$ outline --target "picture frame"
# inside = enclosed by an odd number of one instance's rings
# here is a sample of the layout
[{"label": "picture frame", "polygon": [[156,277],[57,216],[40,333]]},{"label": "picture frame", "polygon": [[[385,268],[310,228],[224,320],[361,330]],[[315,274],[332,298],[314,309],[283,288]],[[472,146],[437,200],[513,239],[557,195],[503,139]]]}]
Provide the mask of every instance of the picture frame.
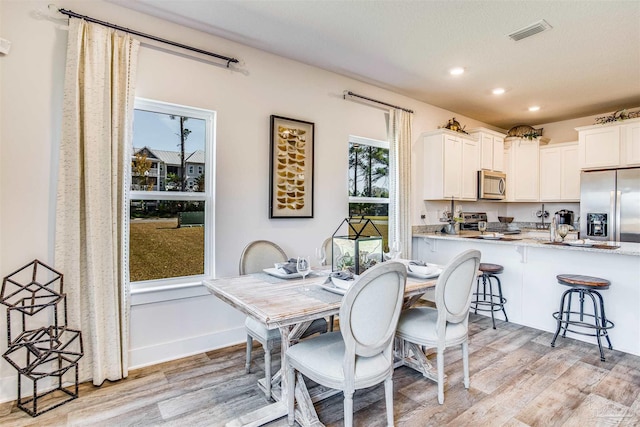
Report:
[{"label": "picture frame", "polygon": [[270,189],[269,218],[313,218],[314,186],[314,123],[275,115],[270,115]]}]

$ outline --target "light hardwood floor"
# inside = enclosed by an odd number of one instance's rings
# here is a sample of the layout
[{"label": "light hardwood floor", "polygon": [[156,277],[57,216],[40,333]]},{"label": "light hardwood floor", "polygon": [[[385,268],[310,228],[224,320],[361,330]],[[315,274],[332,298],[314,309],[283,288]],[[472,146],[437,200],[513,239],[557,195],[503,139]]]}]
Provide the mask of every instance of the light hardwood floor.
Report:
[{"label": "light hardwood floor", "polygon": [[[600,362],[597,346],[567,338],[559,340],[553,350],[549,345],[552,334],[513,324],[497,321],[497,330],[492,330],[489,317],[470,315],[470,354],[471,388],[467,391],[462,384],[462,364],[459,348],[445,352],[445,371],[448,376],[444,405],[438,405],[436,385],[409,368],[401,367],[394,372],[394,411],[396,426],[640,426],[640,357],[606,349],[606,362]],[[252,374],[244,374],[244,345],[239,345],[133,371],[126,380],[95,387],[90,384],[81,384],[80,398],[33,419],[10,402],[0,405],[0,424],[15,426],[222,426],[229,420],[265,405],[265,398],[255,385],[259,376],[263,375],[263,351],[256,345]],[[381,385],[370,389],[357,391],[354,397],[355,425],[368,427],[385,425],[384,391]],[[339,394],[316,405],[320,420],[328,426],[342,426],[342,395]],[[288,425],[284,418],[271,423],[271,427]]]}]

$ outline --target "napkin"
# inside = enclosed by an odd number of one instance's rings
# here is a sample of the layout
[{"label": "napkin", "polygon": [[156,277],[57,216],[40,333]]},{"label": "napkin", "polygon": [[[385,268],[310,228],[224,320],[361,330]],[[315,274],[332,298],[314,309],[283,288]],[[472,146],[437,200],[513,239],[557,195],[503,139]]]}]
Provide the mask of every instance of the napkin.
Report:
[{"label": "napkin", "polygon": [[354,277],[352,273],[348,271],[338,271],[330,273],[330,277],[333,277],[342,280],[354,280]]},{"label": "napkin", "polygon": [[422,261],[416,260],[411,260],[410,262],[409,260],[409,265],[424,266],[426,266],[426,263]]},{"label": "napkin", "polygon": [[277,269],[281,270],[282,273],[289,274],[297,273],[297,259],[291,258],[286,262],[284,263],[276,263],[275,266]]}]

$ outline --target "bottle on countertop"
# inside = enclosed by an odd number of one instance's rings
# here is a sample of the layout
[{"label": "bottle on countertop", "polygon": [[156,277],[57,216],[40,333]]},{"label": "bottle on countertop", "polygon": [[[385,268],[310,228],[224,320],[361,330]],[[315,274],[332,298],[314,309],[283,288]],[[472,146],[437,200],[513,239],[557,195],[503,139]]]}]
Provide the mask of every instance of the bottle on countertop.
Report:
[{"label": "bottle on countertop", "polygon": [[555,242],[556,240],[556,220],[555,215],[552,219],[551,223],[549,225],[550,238],[550,242]]}]

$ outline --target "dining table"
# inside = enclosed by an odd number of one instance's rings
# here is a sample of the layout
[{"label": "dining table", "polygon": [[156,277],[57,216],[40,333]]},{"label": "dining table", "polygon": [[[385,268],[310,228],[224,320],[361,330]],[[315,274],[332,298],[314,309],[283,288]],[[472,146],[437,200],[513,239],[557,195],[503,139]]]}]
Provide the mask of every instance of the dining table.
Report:
[{"label": "dining table", "polygon": [[[263,272],[239,276],[204,280],[203,285],[216,297],[263,324],[270,329],[278,328],[281,336],[281,366],[285,366],[287,348],[296,343],[313,320],[338,315],[343,295],[333,291],[330,278],[331,269],[326,267],[314,269],[306,278],[295,277],[290,279],[276,276]],[[287,415],[287,396],[286,377],[280,368],[271,379],[265,378],[258,381],[258,386],[264,391],[266,381],[271,381],[273,402],[252,412],[241,415],[227,423],[226,427],[247,426],[260,426]],[[295,416],[297,422],[303,426],[322,426],[312,404],[340,392],[335,390],[320,386],[308,389],[300,377],[296,383],[295,393],[297,404]],[[408,275],[405,287],[405,297],[404,306],[409,307],[430,289],[436,286],[437,278],[417,275]],[[431,373],[424,373],[428,377],[432,377]]]}]

